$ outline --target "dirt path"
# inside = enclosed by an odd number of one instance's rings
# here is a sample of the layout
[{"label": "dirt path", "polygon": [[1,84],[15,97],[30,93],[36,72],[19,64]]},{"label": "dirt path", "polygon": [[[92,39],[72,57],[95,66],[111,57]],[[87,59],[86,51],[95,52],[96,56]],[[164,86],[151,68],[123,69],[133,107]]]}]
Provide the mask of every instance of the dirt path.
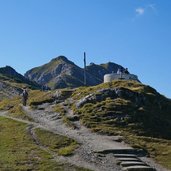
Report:
[{"label": "dirt path", "polygon": [[[88,167],[94,170],[117,171],[122,169],[116,165],[117,162],[115,157],[114,157],[113,153],[110,153],[110,151],[122,150],[135,151],[131,147],[123,142],[117,142],[120,137],[116,136],[104,136],[94,133],[90,132],[90,130],[80,124],[79,121],[73,123],[80,129],[72,129],[67,127],[63,122],[61,118],[59,113],[54,113],[52,109],[53,105],[45,104],[40,107],[42,109],[40,110],[36,110],[32,111],[28,108],[26,106],[25,110],[34,120],[45,126],[50,130],[56,133],[60,134],[65,135],[76,140],[83,145],[77,150],[75,155],[71,157],[70,158],[72,163],[76,164],[77,165],[85,167],[90,166]],[[141,159],[149,164],[151,167],[156,168],[157,171],[168,171],[162,167],[154,162],[153,160],[146,157],[142,157]],[[67,106],[63,106],[67,112],[67,116],[73,116],[73,112]],[[108,152],[104,154],[102,154],[96,152]]]},{"label": "dirt path", "polygon": [[[29,129],[30,134],[35,142],[41,149],[46,151],[51,154],[56,161],[67,162],[79,166],[91,169],[95,171],[118,171],[122,170],[117,164],[116,165],[117,161],[113,154],[113,151],[133,151],[135,150],[123,142],[117,142],[120,137],[118,136],[105,136],[99,135],[95,133],[90,132],[90,130],[80,124],[79,121],[73,123],[79,128],[77,129],[72,129],[66,126],[63,122],[59,113],[53,112],[52,108],[53,106],[49,104],[44,104],[38,108],[42,110],[32,110],[28,107],[23,107],[24,111],[31,117],[35,120],[35,122],[31,122],[6,116],[6,113],[0,113],[2,115],[8,118],[18,121],[26,123],[30,125],[28,131]],[[55,133],[67,136],[74,139],[80,143],[81,145],[79,149],[77,149],[75,155],[68,157],[64,157],[58,156],[51,151],[46,147],[40,144],[38,140],[34,131],[35,127],[41,127]],[[168,171],[157,164],[152,160],[146,157],[143,157],[142,160],[148,163],[151,167],[156,168],[157,171]],[[73,116],[73,112],[66,106],[64,106],[67,112],[67,116]]]},{"label": "dirt path", "polygon": [[[52,106],[45,106],[46,110],[31,110],[27,107],[24,107],[25,112],[37,122],[44,126],[47,129],[55,133],[67,136],[74,139],[80,143],[81,145],[80,147],[73,156],[69,157],[64,157],[65,159],[64,160],[75,165],[91,169],[95,171],[99,171],[103,170],[108,171],[117,171],[121,170],[116,164],[115,158],[112,154],[102,155],[95,152],[97,152],[102,150],[109,149],[113,148],[113,139],[106,136],[107,137],[91,133],[88,129],[84,128],[74,130],[70,128],[67,127],[63,122],[59,114],[57,113],[52,112]],[[121,145],[120,145],[116,143],[118,148],[121,148]],[[123,144],[123,148],[128,148],[127,146]]]},{"label": "dirt path", "polygon": [[41,123],[33,122],[28,121],[17,118],[12,117],[7,115],[9,113],[7,112],[1,112],[0,110],[0,116],[5,117],[3,118],[11,119],[15,121],[24,123],[28,124],[28,129],[27,127],[28,132],[37,146],[44,151],[45,151],[51,155],[53,160],[58,161],[56,162],[70,163],[71,165],[75,165],[79,167],[82,167],[97,171],[101,171],[94,165],[89,165],[89,163],[83,160],[80,160],[79,156],[75,156],[75,160],[74,160],[70,157],[65,157],[57,155],[58,154],[52,151],[47,147],[43,146],[39,141],[35,132],[33,131],[37,128],[41,128],[50,131],[54,133],[58,133],[57,132],[51,129],[48,129],[49,127],[45,125],[44,127]]},{"label": "dirt path", "polygon": [[[61,156],[58,156],[57,153],[56,153],[52,151],[46,146],[45,146],[42,144],[41,143],[38,138],[35,132],[36,127],[37,128],[40,128],[38,124],[38,126],[30,125],[29,125],[27,129],[29,134],[32,138],[35,143],[39,148],[48,153],[52,156],[52,159],[58,162],[60,161],[65,162],[66,162],[65,158]],[[44,127],[40,127],[43,128],[44,130]]]}]

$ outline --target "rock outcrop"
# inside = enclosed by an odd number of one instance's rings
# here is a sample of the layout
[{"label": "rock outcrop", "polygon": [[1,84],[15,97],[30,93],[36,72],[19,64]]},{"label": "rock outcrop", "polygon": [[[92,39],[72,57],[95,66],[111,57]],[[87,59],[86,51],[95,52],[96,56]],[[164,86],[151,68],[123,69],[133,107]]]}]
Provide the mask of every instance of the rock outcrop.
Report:
[{"label": "rock outcrop", "polygon": [[[88,88],[80,89],[81,93],[77,89],[74,95],[77,100],[75,104],[75,113],[81,116],[83,123],[89,127],[93,127],[93,129],[97,129],[103,132],[107,130],[110,126],[129,129],[138,135],[151,136],[157,138],[163,138],[170,139],[171,137],[170,128],[171,130],[171,114],[170,116],[171,108],[171,101],[158,93],[156,90],[149,86],[133,81],[115,81],[110,84],[108,83],[101,85],[96,86],[92,88]],[[104,126],[101,128],[98,127],[99,124]]]},{"label": "rock outcrop", "polygon": [[115,88],[113,89],[108,88],[104,89],[101,89],[99,90],[95,93],[90,94],[84,97],[77,102],[76,106],[79,108],[83,106],[84,104],[89,103],[94,103],[102,101],[108,98],[112,99],[121,98],[132,101],[136,107],[140,106],[139,107],[145,103],[145,96],[143,96],[143,94],[136,92],[130,90],[125,88]]}]

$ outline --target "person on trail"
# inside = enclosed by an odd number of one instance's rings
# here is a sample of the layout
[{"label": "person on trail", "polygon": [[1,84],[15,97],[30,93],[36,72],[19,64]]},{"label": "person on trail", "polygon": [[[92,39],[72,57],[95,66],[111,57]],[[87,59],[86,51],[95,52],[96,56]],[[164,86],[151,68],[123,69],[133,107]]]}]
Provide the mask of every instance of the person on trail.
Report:
[{"label": "person on trail", "polygon": [[25,107],[27,104],[28,97],[28,93],[26,88],[24,88],[22,94],[22,102]]}]

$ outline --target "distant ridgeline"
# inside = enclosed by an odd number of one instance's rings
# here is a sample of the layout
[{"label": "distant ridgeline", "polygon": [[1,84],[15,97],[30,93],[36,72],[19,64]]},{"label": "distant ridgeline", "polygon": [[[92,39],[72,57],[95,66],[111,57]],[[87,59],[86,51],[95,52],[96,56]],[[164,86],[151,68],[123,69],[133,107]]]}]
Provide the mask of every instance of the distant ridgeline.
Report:
[{"label": "distant ridgeline", "polygon": [[6,81],[6,82],[8,81],[10,83],[14,82],[22,84],[26,84],[24,85],[34,89],[38,89],[42,86],[39,85],[35,82],[33,82],[29,80],[25,77],[19,73],[15,71],[16,70],[11,67],[11,66],[8,66],[0,68],[0,81]]},{"label": "distant ridgeline", "polygon": [[[84,86],[84,69],[78,66],[64,56],[60,56],[53,59],[48,63],[30,70],[25,73],[25,77],[32,81],[34,81],[43,86],[46,86],[52,88],[50,89],[64,88],[68,87],[72,88],[82,86]],[[106,82],[111,81],[114,79],[128,79],[137,80],[138,82],[138,77],[132,74],[117,74],[117,71],[120,69],[124,71],[126,69],[120,65],[116,64],[117,63],[107,62],[109,63],[99,65],[92,63],[90,65],[86,66],[86,85],[88,86],[92,86],[97,85],[104,82],[104,78]],[[105,79],[104,77],[105,74]]]},{"label": "distant ridgeline", "polygon": [[[44,88],[44,86],[47,90],[48,88],[52,89],[65,88],[69,87],[72,88],[78,87],[86,85],[86,86],[92,86],[100,84],[104,82],[109,82],[116,79],[134,80],[139,81],[137,76],[132,74],[126,73],[126,69],[120,65],[110,62],[103,64],[98,65],[93,63],[90,63],[90,65],[86,66],[86,84],[85,83],[85,79],[84,68],[81,68],[68,59],[64,56],[60,56],[53,59],[48,63],[38,67],[32,69],[26,72],[24,76],[15,71],[12,67],[8,66],[0,68],[0,78],[1,84],[6,85],[7,84],[14,87],[16,85],[13,83],[17,83],[17,87],[21,87],[25,86],[36,89]],[[118,73],[119,70],[122,71]]]}]

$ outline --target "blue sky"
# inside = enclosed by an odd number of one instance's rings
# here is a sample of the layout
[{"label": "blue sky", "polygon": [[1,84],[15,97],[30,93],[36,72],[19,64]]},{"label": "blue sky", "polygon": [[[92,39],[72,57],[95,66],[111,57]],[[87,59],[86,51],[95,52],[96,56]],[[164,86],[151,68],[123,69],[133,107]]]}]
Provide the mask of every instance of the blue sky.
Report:
[{"label": "blue sky", "polygon": [[87,55],[87,63],[93,62],[98,64],[105,63],[109,61],[117,63],[128,68],[130,72],[136,74],[143,83],[150,85],[166,96],[171,98],[171,88],[170,90],[171,81],[170,77],[171,67],[171,0],[82,0],[0,0],[0,67],[8,65],[12,66],[19,72],[23,74],[28,70],[32,68],[43,64],[60,55],[63,55],[81,67],[83,66],[83,52],[86,51]]}]

